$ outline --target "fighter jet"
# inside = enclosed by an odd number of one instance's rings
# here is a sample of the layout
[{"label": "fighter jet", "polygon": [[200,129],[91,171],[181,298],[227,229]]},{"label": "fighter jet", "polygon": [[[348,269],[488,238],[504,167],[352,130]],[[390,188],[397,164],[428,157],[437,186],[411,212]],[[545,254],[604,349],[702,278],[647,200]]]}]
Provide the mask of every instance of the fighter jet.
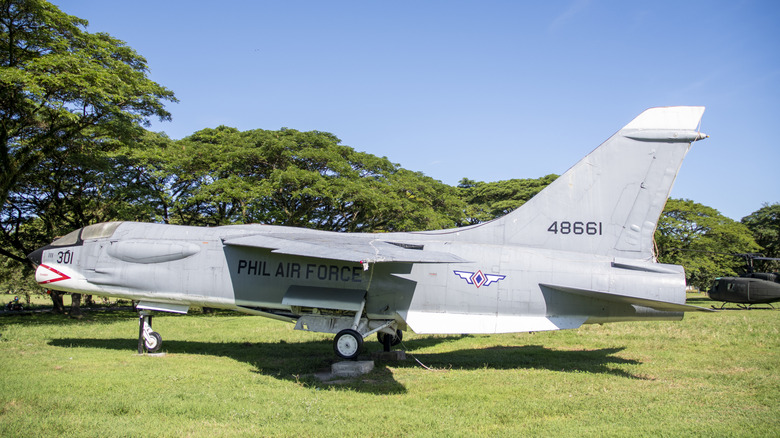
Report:
[{"label": "fighter jet", "polygon": [[[417,232],[347,234],[269,225],[237,225],[208,228],[151,223],[111,222],[92,225],[76,230],[29,255],[37,267],[36,280],[44,288],[137,300],[140,310],[186,313],[191,306],[221,308],[293,322],[295,329],[335,334],[334,351],[339,357],[352,360],[360,354],[364,339],[376,333],[386,350],[400,341],[404,329],[423,334],[483,334],[573,329],[585,324],[640,320],[679,320],[687,310],[710,310],[685,304],[686,277],[681,266],[656,263],[653,250],[653,233],[682,162],[692,143],[708,137],[698,130],[704,107],[664,107],[647,109],[520,208],[496,220],[462,228]],[[141,317],[140,331],[148,349],[159,349],[161,338]]]}]

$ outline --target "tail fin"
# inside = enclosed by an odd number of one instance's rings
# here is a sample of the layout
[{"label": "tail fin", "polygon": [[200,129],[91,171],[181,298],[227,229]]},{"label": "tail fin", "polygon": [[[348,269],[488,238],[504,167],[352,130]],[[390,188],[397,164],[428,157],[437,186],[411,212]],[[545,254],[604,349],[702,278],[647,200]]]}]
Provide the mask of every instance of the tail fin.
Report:
[{"label": "tail fin", "polygon": [[521,207],[500,219],[476,227],[473,238],[492,242],[648,260],[652,259],[652,239],[656,224],[668,197],[680,166],[692,142],[708,137],[697,130],[705,107],[661,107],[646,110]]}]

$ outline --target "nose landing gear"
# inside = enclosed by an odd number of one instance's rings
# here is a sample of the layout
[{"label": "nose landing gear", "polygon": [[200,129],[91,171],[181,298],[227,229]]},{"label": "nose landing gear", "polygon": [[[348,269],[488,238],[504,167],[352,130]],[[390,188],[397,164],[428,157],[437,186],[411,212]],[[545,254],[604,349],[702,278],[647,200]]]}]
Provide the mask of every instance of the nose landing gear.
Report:
[{"label": "nose landing gear", "polygon": [[160,334],[152,330],[152,316],[151,312],[143,311],[139,311],[139,329],[138,350],[138,354],[144,354],[145,351],[152,353],[156,352],[161,348],[162,342],[162,338]]}]

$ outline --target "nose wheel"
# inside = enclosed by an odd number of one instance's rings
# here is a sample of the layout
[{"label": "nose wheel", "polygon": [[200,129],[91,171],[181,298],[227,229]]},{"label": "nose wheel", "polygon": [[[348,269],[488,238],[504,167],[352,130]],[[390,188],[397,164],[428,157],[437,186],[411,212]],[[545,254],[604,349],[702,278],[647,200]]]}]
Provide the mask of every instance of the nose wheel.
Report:
[{"label": "nose wheel", "polygon": [[160,334],[152,330],[152,316],[150,312],[142,311],[139,314],[139,328],[138,353],[142,355],[145,351],[152,353],[156,352],[161,348],[162,342],[162,338]]}]

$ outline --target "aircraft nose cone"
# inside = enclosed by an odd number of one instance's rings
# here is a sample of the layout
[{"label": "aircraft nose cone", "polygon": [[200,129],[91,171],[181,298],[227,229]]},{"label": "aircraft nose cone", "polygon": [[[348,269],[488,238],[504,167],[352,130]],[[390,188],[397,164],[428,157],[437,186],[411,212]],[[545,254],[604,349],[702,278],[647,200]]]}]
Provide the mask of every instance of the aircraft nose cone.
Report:
[{"label": "aircraft nose cone", "polygon": [[27,255],[27,257],[36,267],[40,265],[42,262],[42,256],[43,252],[46,247],[41,247]]}]

